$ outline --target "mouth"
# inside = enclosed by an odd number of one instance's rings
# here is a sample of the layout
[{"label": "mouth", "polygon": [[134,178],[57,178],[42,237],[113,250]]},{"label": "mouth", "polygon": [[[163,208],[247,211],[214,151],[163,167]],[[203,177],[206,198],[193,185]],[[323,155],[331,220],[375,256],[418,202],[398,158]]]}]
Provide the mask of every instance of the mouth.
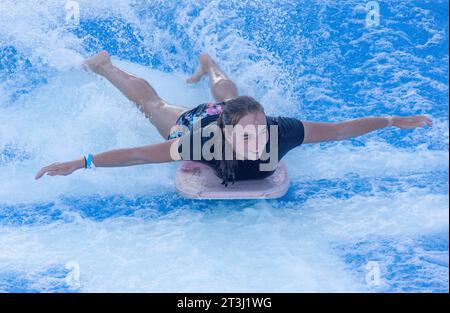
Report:
[{"label": "mouth", "polygon": [[248,150],[248,153],[251,154],[258,154],[259,152],[259,150]]},{"label": "mouth", "polygon": [[252,159],[256,159],[260,157],[260,155],[259,151],[249,151],[248,156],[248,157]]}]

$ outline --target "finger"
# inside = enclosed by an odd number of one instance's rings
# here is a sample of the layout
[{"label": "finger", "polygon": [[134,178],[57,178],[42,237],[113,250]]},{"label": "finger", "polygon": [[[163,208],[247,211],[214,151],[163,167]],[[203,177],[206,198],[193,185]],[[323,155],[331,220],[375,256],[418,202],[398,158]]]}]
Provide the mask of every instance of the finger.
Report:
[{"label": "finger", "polygon": [[420,117],[422,121],[426,121],[427,123],[430,122],[431,122],[431,120],[428,116],[424,115],[420,116]]},{"label": "finger", "polygon": [[42,168],[41,171],[45,171],[49,169],[55,165],[55,163],[51,164]]},{"label": "finger", "polygon": [[36,174],[35,179],[38,179],[42,177],[46,171],[45,169],[42,169]]},{"label": "finger", "polygon": [[431,126],[431,120],[425,116],[421,116],[421,118],[419,122],[419,126],[424,127],[428,125],[429,126]]},{"label": "finger", "polygon": [[40,178],[47,172],[52,169],[53,170],[57,169],[57,166],[55,166],[61,163],[59,162],[55,162],[49,165],[44,167],[36,174],[35,179],[39,179]]}]

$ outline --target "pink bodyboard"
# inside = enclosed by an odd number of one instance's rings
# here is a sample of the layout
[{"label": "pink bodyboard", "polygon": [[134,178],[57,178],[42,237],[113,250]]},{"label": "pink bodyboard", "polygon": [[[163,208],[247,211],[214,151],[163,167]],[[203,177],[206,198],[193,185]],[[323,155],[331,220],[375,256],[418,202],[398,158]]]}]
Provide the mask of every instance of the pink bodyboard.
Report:
[{"label": "pink bodyboard", "polygon": [[198,199],[270,199],[282,197],[287,191],[289,187],[289,179],[286,167],[282,160],[278,163],[276,171],[270,176],[265,179],[236,181],[234,184],[229,184],[227,188],[221,184],[222,180],[216,176],[213,169],[207,165],[194,161],[181,161],[181,166],[178,168],[175,183],[176,188],[179,194],[185,198]]}]

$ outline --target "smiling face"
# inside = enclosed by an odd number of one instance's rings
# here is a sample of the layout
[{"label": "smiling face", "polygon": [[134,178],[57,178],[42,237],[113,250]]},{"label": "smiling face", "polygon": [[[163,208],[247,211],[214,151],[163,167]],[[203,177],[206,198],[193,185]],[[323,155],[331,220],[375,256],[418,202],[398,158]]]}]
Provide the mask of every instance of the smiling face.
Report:
[{"label": "smiling face", "polygon": [[265,114],[260,111],[252,112],[243,116],[233,128],[225,128],[225,138],[229,143],[233,144],[233,148],[236,153],[236,155],[249,160],[256,160],[260,158],[263,152],[268,139],[267,126],[267,120]]}]

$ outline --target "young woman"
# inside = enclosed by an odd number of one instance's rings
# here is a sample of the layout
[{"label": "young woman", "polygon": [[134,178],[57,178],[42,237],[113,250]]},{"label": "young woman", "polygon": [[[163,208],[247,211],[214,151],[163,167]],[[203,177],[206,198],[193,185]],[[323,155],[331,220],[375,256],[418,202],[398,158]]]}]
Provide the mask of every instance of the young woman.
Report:
[{"label": "young woman", "polygon": [[[230,182],[247,179],[262,179],[272,174],[275,170],[261,170],[260,165],[266,162],[262,157],[265,152],[272,150],[271,139],[276,138],[276,157],[278,161],[290,150],[304,143],[313,143],[345,139],[359,136],[389,126],[405,129],[433,125],[427,116],[389,117],[371,117],[354,119],[337,123],[301,121],[295,118],[267,116],[261,104],[251,97],[238,95],[237,87],[218,66],[208,54],[202,54],[199,59],[199,64],[193,75],[188,79],[186,83],[197,83],[203,75],[208,75],[212,94],[216,103],[203,103],[193,109],[172,105],[160,97],[148,82],[116,67],[111,63],[110,56],[105,50],[85,61],[85,66],[108,80],[139,108],[158,130],[165,142],[138,147],[117,149],[62,163],[54,163],[41,169],[36,175],[37,180],[45,174],[52,176],[59,175],[67,175],[81,168],[100,167],[119,167],[151,163],[171,162],[183,159],[197,160],[213,167],[225,186]],[[196,131],[202,131],[211,126],[218,128],[220,132],[219,136],[221,149],[213,148],[212,152],[222,150],[214,158],[204,157],[202,152],[210,137],[200,137],[200,145],[192,145]],[[236,129],[247,129],[254,125],[256,132],[236,131]],[[231,147],[232,158],[224,157],[225,150]],[[183,151],[189,143],[193,149]],[[273,132],[271,126],[276,126],[277,133]]]}]

